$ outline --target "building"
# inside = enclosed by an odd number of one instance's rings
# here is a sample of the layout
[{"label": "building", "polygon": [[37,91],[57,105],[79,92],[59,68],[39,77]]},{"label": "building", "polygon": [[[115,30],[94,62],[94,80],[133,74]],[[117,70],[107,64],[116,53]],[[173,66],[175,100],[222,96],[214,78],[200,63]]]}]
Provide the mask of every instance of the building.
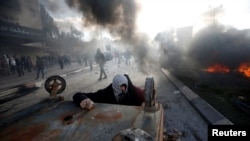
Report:
[{"label": "building", "polygon": [[54,36],[59,31],[55,25],[53,20],[42,6],[38,2],[37,0],[12,0],[8,1],[4,0],[0,2],[0,57],[5,54],[10,56],[14,55],[18,57],[21,55],[30,56],[34,60],[36,55],[42,55],[47,53],[48,47],[46,46],[47,40]]}]

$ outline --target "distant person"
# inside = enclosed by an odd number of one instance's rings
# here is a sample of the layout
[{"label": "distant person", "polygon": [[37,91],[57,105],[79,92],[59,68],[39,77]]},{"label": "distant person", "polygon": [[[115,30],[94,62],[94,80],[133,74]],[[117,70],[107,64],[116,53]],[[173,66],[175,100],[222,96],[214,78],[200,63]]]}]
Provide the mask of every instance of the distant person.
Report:
[{"label": "distant person", "polygon": [[26,64],[26,59],[24,55],[21,55],[20,59],[21,63],[21,64],[23,71],[27,71]]},{"label": "distant person", "polygon": [[124,54],[126,61],[126,65],[130,66],[128,65],[130,65],[131,53],[130,51],[126,50],[126,52]]},{"label": "distant person", "polygon": [[42,78],[44,78],[44,73],[45,65],[44,61],[41,57],[37,56],[36,59],[36,66],[37,72],[36,79],[40,79],[39,78],[41,72]]},{"label": "distant person", "polygon": [[14,57],[16,64],[16,69],[18,73],[19,77],[26,75],[24,73],[23,65],[21,64],[21,60],[15,56]]},{"label": "distant person", "polygon": [[88,52],[87,56],[90,69],[91,72],[93,69],[93,63],[94,57],[93,52],[89,51]]},{"label": "distant person", "polygon": [[127,74],[118,74],[114,76],[114,77],[111,84],[109,84],[106,88],[102,89],[97,90],[99,91],[88,93],[80,92],[76,93],[73,97],[73,101],[82,108],[85,109],[90,109],[94,106],[94,102],[99,103],[120,104],[122,105],[141,106],[144,101],[144,91],[138,87],[134,85]]},{"label": "distant person", "polygon": [[2,65],[4,66],[2,66],[4,74],[5,75],[10,75],[11,74],[10,71],[10,66],[9,59],[8,55],[3,55],[3,64]]},{"label": "distant person", "polygon": [[61,69],[64,69],[64,57],[60,55],[58,55],[58,62],[60,66]]},{"label": "distant person", "polygon": [[[101,51],[99,47],[96,52],[95,59],[96,63],[99,64],[100,70],[100,75],[98,80],[105,79],[107,78],[107,76],[104,69],[104,64],[105,66],[106,60],[104,55]],[[102,78],[102,75],[104,75],[104,78]]]},{"label": "distant person", "polygon": [[16,62],[14,57],[10,57],[9,60],[10,68],[10,72],[11,70],[12,74],[15,74],[16,68]]},{"label": "distant person", "polygon": [[27,56],[27,66],[28,72],[32,72],[32,70],[34,67],[31,59],[30,56]]},{"label": "distant person", "polygon": [[120,52],[117,53],[118,66],[119,67],[120,67],[122,60],[122,53]]},{"label": "distant person", "polygon": [[[90,71],[92,71],[93,70],[93,57],[92,56],[89,57],[89,67],[90,67]],[[92,55],[92,54],[91,54]]]}]

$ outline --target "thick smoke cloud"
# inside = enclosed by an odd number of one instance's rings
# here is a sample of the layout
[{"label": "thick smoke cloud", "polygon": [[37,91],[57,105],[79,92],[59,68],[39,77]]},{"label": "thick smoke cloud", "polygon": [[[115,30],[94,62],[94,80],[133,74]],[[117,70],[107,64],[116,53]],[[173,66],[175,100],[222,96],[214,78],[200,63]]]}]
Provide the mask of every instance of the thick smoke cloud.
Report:
[{"label": "thick smoke cloud", "polygon": [[174,33],[175,35],[174,29],[171,29],[169,30],[158,33],[156,37],[155,36],[155,41],[157,41],[159,43],[160,47],[160,64],[164,67],[168,68],[170,70],[184,70],[189,67],[191,67],[191,65],[190,63],[188,64],[184,62],[188,62],[185,56],[187,56],[186,55],[182,47],[183,46],[178,45],[178,43],[176,43]]},{"label": "thick smoke cloud", "polygon": [[[190,42],[186,42],[184,48],[180,41],[176,41],[171,37],[172,33],[162,33],[157,36],[156,40],[160,43],[162,51],[161,58],[161,65],[169,70],[179,77],[185,78],[198,84],[206,83],[210,84],[212,83],[217,84],[224,85],[230,88],[241,85],[245,79],[240,78],[249,78],[249,75],[245,75],[247,74],[238,70],[243,63],[246,64],[244,71],[248,71],[250,64],[250,58],[249,54],[250,50],[250,39],[248,30],[239,30],[232,28],[226,28],[225,26],[217,25],[212,25],[198,32],[195,36],[191,38]],[[218,65],[225,67],[229,70],[229,74],[234,74],[232,75],[218,75],[222,73],[216,72],[218,73],[211,73],[211,75],[205,71],[210,67]],[[239,79],[234,76],[239,76]],[[242,83],[239,81],[242,80]],[[249,82],[246,84],[249,85]]]},{"label": "thick smoke cloud", "polygon": [[212,26],[199,32],[194,38],[190,47],[189,53],[188,56],[190,56],[194,61],[198,63],[200,67],[205,68],[212,65],[216,64],[216,63],[225,65],[231,69],[232,70],[234,70],[238,68],[241,63],[245,63],[250,62],[250,58],[249,54],[250,50],[250,42],[248,37],[247,36],[246,32],[234,29],[229,29],[227,30],[223,27],[216,26]]},{"label": "thick smoke cloud", "polygon": [[76,20],[80,20],[81,13],[75,8],[70,7],[63,1],[65,0],[38,0],[39,3],[45,8],[48,13],[53,19],[56,25],[59,29],[60,31],[65,32],[70,32],[70,31],[72,27],[78,29],[78,30],[80,29],[78,25],[81,24]]},{"label": "thick smoke cloud", "polygon": [[[132,52],[138,65],[139,69],[143,70],[142,66],[155,62],[155,58],[158,58],[152,53],[156,51],[150,51],[151,49],[155,49],[149,41],[151,40],[143,33],[138,33],[136,27],[137,14],[140,9],[140,5],[138,4],[136,0],[66,0],[66,1],[70,7],[76,7],[82,12],[84,19],[84,27],[98,27],[95,29],[104,29],[109,31],[114,38],[119,38],[119,42],[123,44],[122,46],[126,46],[126,49]],[[119,49],[119,45],[115,47]]]},{"label": "thick smoke cloud", "polygon": [[80,15],[79,11],[75,8],[70,7],[62,0],[39,0],[39,3],[42,4],[53,18],[64,19],[66,17],[75,17]]},{"label": "thick smoke cloud", "polygon": [[[213,25],[202,30],[198,32],[195,36],[191,38],[190,42],[187,42],[183,45],[186,47],[181,46],[179,41],[176,42],[172,36],[170,36],[174,33],[169,32],[158,34],[156,40],[160,43],[162,51],[161,58],[161,65],[169,70],[178,77],[193,85],[196,89],[200,86],[208,86],[213,85],[223,87],[230,89],[240,89],[238,90],[246,89],[249,84],[249,75],[246,75],[246,72],[249,72],[250,62],[250,58],[249,54],[250,50],[250,38],[248,30],[239,30],[232,28],[227,28],[223,26]],[[226,67],[229,71],[229,73],[222,73],[218,71],[214,71],[217,73],[209,73],[205,70],[217,64],[224,67]],[[245,73],[238,70],[242,63],[246,64],[244,69]]]},{"label": "thick smoke cloud", "polygon": [[134,34],[135,28],[135,23],[138,6],[135,1],[136,0],[66,0],[66,1],[70,7],[75,7],[79,8],[80,11],[82,11],[84,18],[85,26],[99,26],[103,28],[107,28],[112,34],[116,36],[120,36],[123,38],[132,38],[130,37]]}]

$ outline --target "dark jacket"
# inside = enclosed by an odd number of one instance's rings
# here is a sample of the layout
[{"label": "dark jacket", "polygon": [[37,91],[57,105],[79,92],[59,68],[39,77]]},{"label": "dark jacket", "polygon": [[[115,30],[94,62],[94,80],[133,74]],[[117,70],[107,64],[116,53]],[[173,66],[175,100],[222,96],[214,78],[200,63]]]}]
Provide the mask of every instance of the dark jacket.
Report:
[{"label": "dark jacket", "polygon": [[74,95],[73,97],[73,101],[78,105],[80,105],[80,102],[85,99],[88,98],[92,100],[93,102],[98,103],[118,104],[124,105],[141,106],[141,105],[144,101],[144,91],[141,89],[133,85],[131,81],[127,75],[125,74],[128,80],[128,90],[124,97],[123,97],[122,101],[118,102],[117,101],[114,94],[112,86],[112,84],[109,85],[105,88],[92,93],[83,93],[79,92]]},{"label": "dark jacket", "polygon": [[95,56],[95,60],[97,64],[101,64],[101,65],[105,63],[106,61],[104,54],[102,52],[98,51]]},{"label": "dark jacket", "polygon": [[37,57],[36,60],[36,65],[37,69],[44,69],[45,66],[44,63],[43,59],[39,57]]}]

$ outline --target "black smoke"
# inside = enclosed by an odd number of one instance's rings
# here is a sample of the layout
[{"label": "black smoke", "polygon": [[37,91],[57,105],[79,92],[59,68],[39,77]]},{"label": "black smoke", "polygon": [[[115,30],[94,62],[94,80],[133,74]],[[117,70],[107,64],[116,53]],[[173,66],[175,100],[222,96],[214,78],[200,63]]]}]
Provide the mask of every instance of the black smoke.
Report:
[{"label": "black smoke", "polygon": [[250,62],[250,54],[249,56],[250,48],[250,43],[249,39],[248,32],[243,30],[238,30],[233,28],[227,29],[226,27],[220,26],[211,26],[199,32],[193,39],[189,49],[188,56],[199,65],[199,66],[203,68],[207,68],[209,66],[216,64],[216,63],[226,65],[230,70],[234,70],[238,68],[241,63],[245,63]]},{"label": "black smoke", "polygon": [[250,37],[249,30],[240,30],[233,28],[227,27],[220,25],[211,25],[201,30],[192,37],[190,38],[190,42],[186,43],[183,46],[180,42],[182,41],[175,41],[172,32],[165,32],[159,33],[155,39],[157,41],[160,43],[162,51],[163,65],[174,68],[185,68],[187,69],[191,67],[196,67],[194,69],[205,69],[212,65],[219,64],[226,66],[231,70],[237,70],[239,66],[243,63],[250,63],[250,54],[249,56],[250,48]]},{"label": "black smoke", "polygon": [[82,13],[84,18],[84,26],[99,26],[103,28],[107,28],[110,32],[112,34],[116,36],[119,36],[123,38],[131,38],[131,36],[133,36],[135,29],[136,13],[137,15],[138,6],[135,0],[65,0],[67,4],[71,7],[79,8],[78,9],[83,12]]},{"label": "black smoke", "polygon": [[[95,29],[104,29],[109,31],[113,37],[118,37],[120,41],[116,41],[122,46],[126,46],[126,50],[132,52],[138,65],[139,69],[143,70],[142,67],[148,64],[156,64],[155,61],[156,56],[154,56],[154,51],[152,51],[153,47],[148,36],[144,33],[138,33],[136,27],[137,14],[140,9],[140,4],[135,1],[137,0],[66,0],[66,4],[67,2],[70,7],[78,8],[82,12],[84,19],[84,27],[89,27],[93,26],[98,28]],[[116,46],[118,49],[119,51],[119,46]]]}]

